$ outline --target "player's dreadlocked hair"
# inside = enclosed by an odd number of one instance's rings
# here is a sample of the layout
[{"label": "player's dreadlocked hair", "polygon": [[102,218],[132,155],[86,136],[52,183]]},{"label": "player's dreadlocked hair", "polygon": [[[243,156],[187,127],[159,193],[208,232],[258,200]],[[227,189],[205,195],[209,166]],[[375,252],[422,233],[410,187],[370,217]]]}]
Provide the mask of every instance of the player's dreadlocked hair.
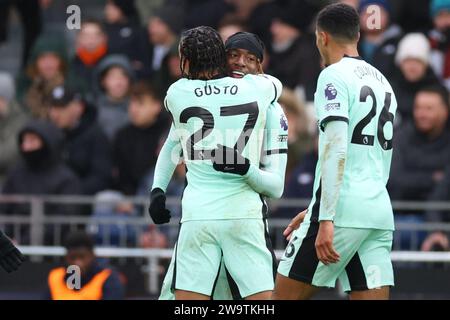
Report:
[{"label": "player's dreadlocked hair", "polygon": [[[199,79],[201,74],[208,79],[212,78],[215,74],[224,75],[226,74],[226,55],[223,42],[217,31],[210,27],[205,26],[201,26],[188,30],[183,33],[180,43],[180,51],[181,57],[180,66],[183,76],[192,79]],[[185,71],[185,64],[187,59],[189,62],[189,70],[187,74]]]},{"label": "player's dreadlocked hair", "polygon": [[317,26],[319,29],[324,31],[339,39],[350,41],[357,41],[360,30],[360,24],[359,15],[353,7],[345,4],[331,4],[322,9],[318,15],[317,22]]}]

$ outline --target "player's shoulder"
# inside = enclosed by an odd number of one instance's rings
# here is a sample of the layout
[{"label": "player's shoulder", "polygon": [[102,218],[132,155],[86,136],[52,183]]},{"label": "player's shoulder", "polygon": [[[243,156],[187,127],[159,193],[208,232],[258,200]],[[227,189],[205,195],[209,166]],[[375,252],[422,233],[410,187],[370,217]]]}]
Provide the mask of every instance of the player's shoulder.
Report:
[{"label": "player's shoulder", "polygon": [[186,89],[186,87],[191,85],[190,80],[185,78],[181,78],[169,86],[167,93],[168,96],[171,95],[175,94],[181,90],[184,89]]},{"label": "player's shoulder", "polygon": [[348,68],[348,65],[343,61],[344,59],[328,66],[321,71],[319,75],[319,80],[335,79],[339,81],[341,81],[345,80],[346,69]]},{"label": "player's shoulder", "polygon": [[281,81],[277,78],[273,76],[266,74],[259,74],[257,75],[247,74],[243,79],[252,83],[257,86],[260,91],[268,93],[273,101],[277,101],[282,93],[283,87]]}]

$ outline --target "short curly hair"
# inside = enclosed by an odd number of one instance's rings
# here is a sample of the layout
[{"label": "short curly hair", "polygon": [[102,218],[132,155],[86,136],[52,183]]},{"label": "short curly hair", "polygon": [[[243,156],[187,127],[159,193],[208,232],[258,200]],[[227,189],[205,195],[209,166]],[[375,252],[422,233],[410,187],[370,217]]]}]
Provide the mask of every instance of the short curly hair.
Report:
[{"label": "short curly hair", "polygon": [[332,4],[327,6],[318,13],[317,24],[318,29],[322,30],[337,38],[348,41],[357,41],[359,36],[360,28],[360,23],[359,16],[355,9],[348,5],[339,3],[337,4]]},{"label": "short curly hair", "polygon": [[[181,71],[184,77],[191,79],[199,79],[202,75],[208,79],[212,78],[216,73],[226,75],[226,54],[224,44],[218,32],[212,28],[207,26],[201,26],[185,31],[182,35],[179,48],[181,57],[180,64]],[[186,74],[185,69],[186,60],[189,60],[189,70]]]}]

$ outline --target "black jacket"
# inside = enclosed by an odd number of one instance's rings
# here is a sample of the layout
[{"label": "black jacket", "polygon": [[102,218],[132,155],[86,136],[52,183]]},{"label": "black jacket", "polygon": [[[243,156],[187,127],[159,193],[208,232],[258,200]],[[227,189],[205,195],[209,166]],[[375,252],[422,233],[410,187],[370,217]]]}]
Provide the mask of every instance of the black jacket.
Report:
[{"label": "black jacket", "polygon": [[158,121],[150,127],[145,129],[137,128],[131,124],[121,129],[117,135],[114,144],[114,158],[115,166],[118,172],[117,183],[117,188],[127,195],[135,195],[143,176],[156,164],[157,154],[163,135],[167,132],[169,125],[165,115],[161,115]]},{"label": "black jacket", "polygon": [[417,131],[412,124],[411,124],[399,130],[394,139],[393,157],[389,185],[389,190],[392,198],[397,200],[414,200],[418,201],[427,200],[433,192],[436,185],[433,179],[433,174],[438,171],[443,171],[450,162],[450,132],[448,128],[438,137],[432,140],[425,135]]},{"label": "black jacket", "polygon": [[320,65],[320,56],[318,51],[315,46],[314,37],[305,34],[297,39],[288,49],[283,52],[277,53],[271,53],[268,73],[276,77],[287,87],[293,89],[298,85],[304,86],[305,90],[307,101],[313,101],[317,80],[321,70]]},{"label": "black jacket", "polygon": [[[41,136],[45,144],[49,150],[49,157],[43,166],[36,168],[31,168],[26,162],[22,160],[13,168],[8,173],[3,190],[2,194],[42,195],[72,195],[80,193],[80,185],[79,180],[76,176],[67,166],[63,164],[60,158],[60,147],[62,139],[62,133],[50,123],[40,120],[34,120],[24,127],[19,135],[20,136],[25,132],[32,131]],[[45,207],[45,214],[49,215],[56,214],[73,214],[77,213],[72,206],[53,204],[47,204]],[[30,210],[29,206],[25,204],[3,206],[2,211],[7,214],[28,214]]]},{"label": "black jacket", "polygon": [[138,79],[145,79],[150,77],[152,72],[152,50],[147,32],[138,25],[128,23],[126,24],[106,24],[105,27],[108,38],[108,50],[109,54],[121,54],[126,55],[131,62],[134,71]]},{"label": "black jacket", "polygon": [[63,158],[65,162],[77,175],[81,181],[81,193],[87,195],[93,195],[98,192],[107,189],[110,185],[112,167],[111,150],[108,139],[96,121],[96,111],[94,107],[87,105],[84,113],[78,125],[73,129],[65,132],[65,142],[63,146]]}]

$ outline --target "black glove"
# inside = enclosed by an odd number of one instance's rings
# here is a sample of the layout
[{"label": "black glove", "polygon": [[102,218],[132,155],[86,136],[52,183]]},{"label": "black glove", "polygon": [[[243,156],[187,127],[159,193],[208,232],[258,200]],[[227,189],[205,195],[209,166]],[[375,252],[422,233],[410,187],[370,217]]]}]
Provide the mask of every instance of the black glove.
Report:
[{"label": "black glove", "polygon": [[166,197],[164,192],[161,188],[157,188],[152,191],[150,197],[149,213],[155,224],[161,224],[168,223],[171,217],[170,212],[166,207],[165,203]]},{"label": "black glove", "polygon": [[6,272],[10,273],[17,270],[22,263],[26,259],[17,248],[13,244],[9,238],[2,232],[0,230],[0,265]]},{"label": "black glove", "polygon": [[243,176],[247,173],[250,167],[250,161],[246,158],[241,155],[236,149],[227,147],[219,144],[216,149],[212,150],[212,159],[214,170],[226,173],[238,174]]}]

